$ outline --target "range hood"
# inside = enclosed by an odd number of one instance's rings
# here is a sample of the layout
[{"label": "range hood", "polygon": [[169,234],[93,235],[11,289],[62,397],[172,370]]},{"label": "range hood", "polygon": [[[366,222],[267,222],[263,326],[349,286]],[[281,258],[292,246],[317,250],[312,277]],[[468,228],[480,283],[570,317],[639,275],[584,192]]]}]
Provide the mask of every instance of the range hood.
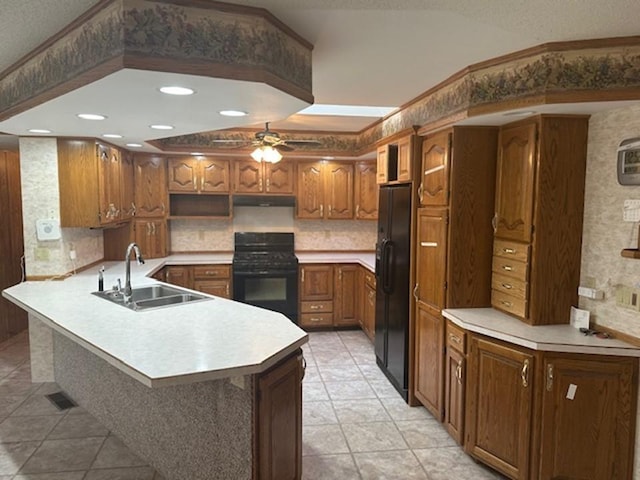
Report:
[{"label": "range hood", "polygon": [[295,207],[295,196],[264,195],[233,195],[232,200],[233,206],[259,206],[266,207],[270,206],[283,207]]}]

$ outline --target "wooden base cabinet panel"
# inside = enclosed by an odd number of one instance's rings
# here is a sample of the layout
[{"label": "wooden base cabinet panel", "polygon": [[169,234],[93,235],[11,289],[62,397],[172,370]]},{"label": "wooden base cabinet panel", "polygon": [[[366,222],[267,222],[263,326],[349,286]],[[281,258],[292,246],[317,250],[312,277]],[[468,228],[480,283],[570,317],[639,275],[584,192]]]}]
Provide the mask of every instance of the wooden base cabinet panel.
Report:
[{"label": "wooden base cabinet panel", "polygon": [[302,352],[298,352],[260,377],[257,381],[256,390],[257,394],[256,423],[256,465],[258,470],[254,477],[260,480],[299,480],[302,475],[302,381],[304,374]]},{"label": "wooden base cabinet panel", "polygon": [[443,418],[443,352],[444,323],[442,315],[433,315],[419,303],[417,308],[415,366],[415,396],[440,422]]},{"label": "wooden base cabinet panel", "polygon": [[533,354],[524,348],[504,344],[472,335],[469,346],[468,365],[465,450],[471,455],[512,479],[527,479],[529,474],[530,460],[531,428],[534,393],[533,379],[535,366]]},{"label": "wooden base cabinet panel", "polygon": [[637,359],[608,359],[602,357],[585,359],[574,356],[569,358],[545,356],[544,366],[545,382],[542,404],[542,415],[540,467],[539,479],[630,480],[633,476],[633,460],[638,363]]},{"label": "wooden base cabinet panel", "polygon": [[448,321],[446,326],[445,337],[446,346],[445,367],[444,422],[445,427],[451,436],[456,440],[458,444],[462,445],[464,440],[465,406],[466,384],[466,332]]},{"label": "wooden base cabinet panel", "polygon": [[335,281],[334,316],[334,326],[358,326],[357,309],[357,292],[358,266],[354,264],[350,265],[337,265],[335,269],[336,276]]}]

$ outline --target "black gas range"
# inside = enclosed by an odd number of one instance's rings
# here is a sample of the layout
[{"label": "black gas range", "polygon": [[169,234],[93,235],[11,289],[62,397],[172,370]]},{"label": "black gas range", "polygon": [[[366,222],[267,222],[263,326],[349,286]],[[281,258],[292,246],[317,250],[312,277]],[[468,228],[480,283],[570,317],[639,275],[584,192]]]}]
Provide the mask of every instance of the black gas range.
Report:
[{"label": "black gas range", "polygon": [[233,282],[234,300],[264,308],[282,313],[294,322],[298,322],[298,260],[294,252],[294,233],[236,232],[234,237],[233,276]]}]

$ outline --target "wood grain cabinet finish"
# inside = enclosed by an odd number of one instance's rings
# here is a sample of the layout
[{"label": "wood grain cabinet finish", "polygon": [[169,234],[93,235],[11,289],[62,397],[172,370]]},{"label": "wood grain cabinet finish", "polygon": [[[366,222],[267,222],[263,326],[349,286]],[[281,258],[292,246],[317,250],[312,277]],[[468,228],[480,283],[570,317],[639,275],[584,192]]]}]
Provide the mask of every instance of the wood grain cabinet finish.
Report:
[{"label": "wood grain cabinet finish", "polygon": [[95,228],[122,222],[130,217],[131,204],[123,209],[123,198],[129,201],[131,192],[129,183],[128,164],[123,171],[128,175],[126,182],[123,180],[121,164],[122,152],[117,148],[97,143],[91,140],[58,139],[58,174],[60,193],[60,221],[62,227],[84,227]]},{"label": "wood grain cabinet finish", "polygon": [[465,450],[473,456],[512,479],[529,479],[532,413],[533,415],[535,356],[526,349],[471,335],[469,346],[467,392]]},{"label": "wood grain cabinet finish", "polygon": [[354,191],[355,211],[355,218],[359,220],[376,220],[378,217],[378,206],[379,188],[376,182],[376,167],[374,162],[357,162],[355,165],[355,187]]},{"label": "wood grain cabinet finish", "polygon": [[191,289],[193,286],[193,272],[191,266],[167,266],[165,269],[165,274],[166,282],[175,285]]},{"label": "wood grain cabinet finish", "polygon": [[456,326],[448,319],[445,329],[445,341],[446,347],[445,366],[444,423],[445,428],[458,444],[462,445],[464,441],[466,380],[466,332]]},{"label": "wood grain cabinet finish", "polygon": [[196,265],[192,267],[193,283],[193,289],[204,293],[229,299],[232,298],[231,279],[231,265]]},{"label": "wood grain cabinet finish", "polygon": [[354,219],[354,163],[340,162],[302,162],[297,163],[297,218],[304,219]]},{"label": "wood grain cabinet finish", "polygon": [[229,193],[230,189],[230,167],[229,160],[217,158],[199,157],[168,158],[168,191],[171,193]]},{"label": "wood grain cabinet finish", "polygon": [[233,192],[238,193],[293,194],[294,190],[294,166],[293,162],[287,160],[283,160],[275,164],[265,162],[259,163],[252,160],[235,160],[233,163]]},{"label": "wood grain cabinet finish", "polygon": [[377,156],[376,165],[377,169],[376,180],[379,185],[391,183],[405,183],[413,180],[413,167],[414,159],[417,154],[415,150],[417,145],[417,137],[414,135],[415,129],[409,129],[393,136],[377,147]]},{"label": "wood grain cabinet finish", "polygon": [[169,249],[168,241],[169,241],[167,221],[163,219],[150,219],[135,219],[132,224],[133,232],[133,240],[139,245],[143,257],[148,259],[166,257]]},{"label": "wood grain cabinet finish", "polygon": [[363,306],[361,315],[362,315],[361,325],[363,330],[372,342],[374,341],[375,333],[375,318],[376,296],[376,282],[375,275],[363,267],[362,269],[364,278],[363,291],[362,290],[363,299],[362,304]]},{"label": "wood grain cabinet finish", "polygon": [[443,406],[443,363],[444,359],[443,352],[444,323],[441,314],[434,315],[427,309],[419,303],[417,307],[416,316],[415,385],[415,396],[432,414],[437,420],[442,421],[444,411]]},{"label": "wood grain cabinet finish", "polygon": [[[526,257],[510,258],[525,265],[507,263],[507,267],[525,271],[518,275],[525,282],[522,288],[505,291],[497,286],[511,282],[494,281],[492,305],[533,325],[569,323],[570,306],[577,304],[577,291],[580,269],[588,118],[579,116],[542,116],[502,127],[500,131],[494,218],[495,240],[502,247],[494,249],[494,274],[514,276],[514,271],[506,272],[500,265],[509,260],[511,250],[529,251]],[[523,291],[524,297],[515,293]]]},{"label": "wood grain cabinet finish", "polygon": [[142,154],[135,154],[134,161],[134,180],[135,184],[134,195],[134,201],[136,209],[135,216],[139,218],[163,217],[167,214],[166,206],[168,201],[167,196],[167,180],[166,159],[158,155]]},{"label": "wood grain cabinet finish", "polygon": [[358,292],[359,288],[358,283],[358,266],[354,264],[348,265],[337,265],[335,268],[335,283],[334,314],[334,326],[358,326],[357,304]]},{"label": "wood grain cabinet finish", "polygon": [[299,294],[301,307],[300,318],[300,325],[305,328],[325,327],[329,327],[333,326],[334,318],[333,308],[334,300],[334,266],[326,264],[318,265],[303,265],[299,267]]},{"label": "wood grain cabinet finish", "polygon": [[254,444],[254,478],[261,480],[299,480],[302,476],[302,382],[304,373],[302,352],[298,352],[258,377],[255,386],[256,396]]},{"label": "wood grain cabinet finish", "polygon": [[443,340],[445,327],[440,313],[443,308],[488,307],[491,301],[491,260],[493,233],[490,220],[493,214],[495,189],[495,165],[498,129],[488,127],[454,127],[423,138],[422,142],[420,201],[423,206],[418,208],[416,226],[416,269],[414,291],[415,306],[417,314],[417,332],[415,338],[416,361],[414,371],[415,396],[440,420],[448,414],[444,404],[446,366]]},{"label": "wood grain cabinet finish", "polygon": [[539,479],[544,480],[559,479],[563,478],[593,480],[601,479],[628,480],[633,477],[634,430],[637,393],[637,378],[638,360],[633,358],[587,357],[546,354],[544,362],[544,383],[541,387],[542,401]]},{"label": "wood grain cabinet finish", "polygon": [[135,195],[134,162],[133,153],[124,150],[121,151],[120,164],[120,170],[121,186],[120,190],[122,211],[120,216],[124,220],[129,220],[136,214]]}]

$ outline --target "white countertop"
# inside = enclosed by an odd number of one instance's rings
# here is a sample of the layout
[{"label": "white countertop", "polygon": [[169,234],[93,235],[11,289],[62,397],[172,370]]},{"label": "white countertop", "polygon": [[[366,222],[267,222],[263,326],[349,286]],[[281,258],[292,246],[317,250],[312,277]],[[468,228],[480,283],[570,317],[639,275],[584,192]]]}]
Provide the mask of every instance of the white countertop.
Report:
[{"label": "white countertop", "polygon": [[[282,314],[213,296],[208,300],[140,312],[133,311],[90,294],[97,290],[98,266],[61,281],[33,281],[21,283],[3,291],[3,296],[34,315],[52,328],[80,344],[116,367],[150,387],[159,387],[253,374],[263,371],[287,356],[309,340],[307,334]],[[140,266],[133,261],[131,267],[131,280],[134,287],[160,283],[146,276],[165,264],[182,261],[182,256],[150,260]],[[110,289],[118,277],[124,280],[124,262],[105,262],[105,289]],[[188,263],[198,263],[190,256]]]},{"label": "white countertop", "polygon": [[470,308],[466,309],[446,309],[442,312],[444,316],[463,329],[484,335],[535,350],[558,352],[640,357],[640,348],[616,339],[601,339],[594,336],[586,336],[577,329],[568,324],[560,325],[531,326],[513,317],[492,308]]}]

